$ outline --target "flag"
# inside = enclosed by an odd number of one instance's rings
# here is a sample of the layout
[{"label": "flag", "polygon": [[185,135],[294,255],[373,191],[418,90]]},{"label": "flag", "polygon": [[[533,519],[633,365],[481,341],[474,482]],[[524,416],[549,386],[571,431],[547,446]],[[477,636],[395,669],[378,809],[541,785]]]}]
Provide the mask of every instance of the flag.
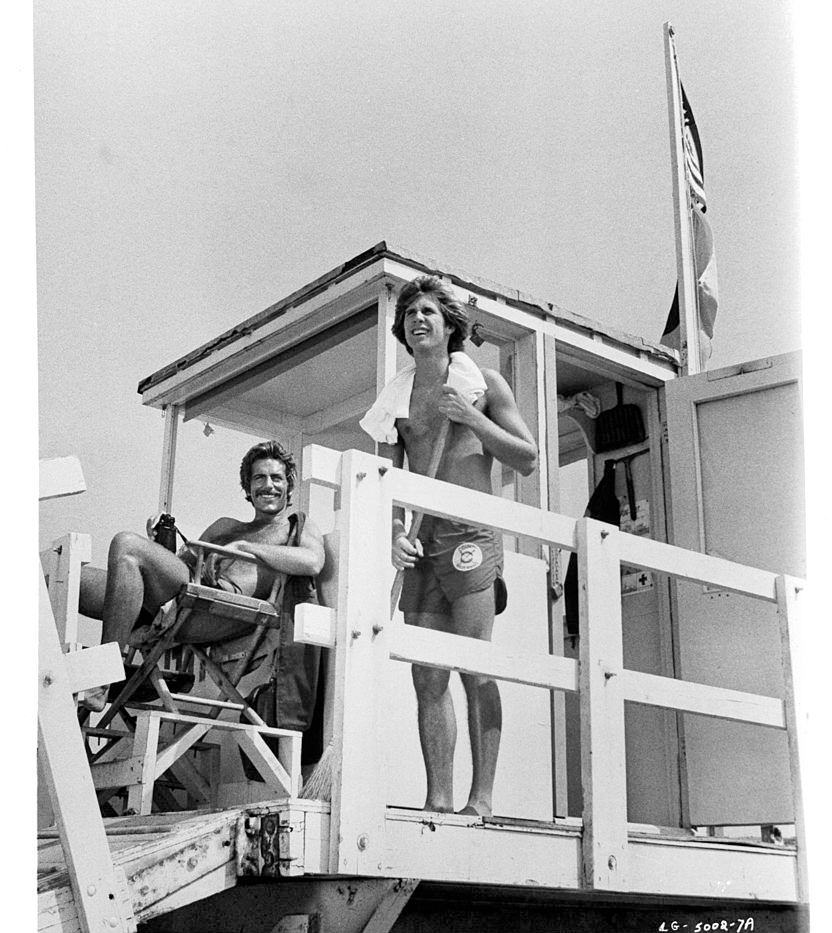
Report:
[{"label": "flag", "polygon": [[706,200],[704,186],[704,163],[699,133],[683,85],[680,84],[682,100],[683,120],[683,138],[687,179],[692,199],[700,205],[703,213],[706,209]]},{"label": "flag", "polygon": [[[711,227],[703,211],[693,208],[691,212],[693,231],[694,255],[694,264],[697,286],[696,290],[700,329],[701,362],[705,363],[711,354],[710,342],[713,336],[714,326],[718,305],[717,272]],[[672,304],[661,340],[662,344],[678,350],[680,333],[678,287],[677,283]]]},{"label": "flag", "polygon": [[697,303],[699,315],[700,336],[704,335],[708,339],[706,360],[710,355],[710,340],[713,336],[715,320],[718,306],[717,275],[716,261],[714,253],[713,237],[710,225],[703,211],[694,208],[692,212],[694,249],[694,263],[696,272],[697,294]]},{"label": "flag", "polygon": [[[711,227],[706,217],[707,203],[704,185],[704,162],[698,129],[688,100],[680,81],[682,104],[682,136],[684,155],[684,173],[689,199],[689,209],[693,246],[693,264],[696,282],[696,296],[700,335],[700,365],[704,365],[711,354],[711,342],[718,305],[717,276]],[[661,344],[680,350],[679,287],[677,282],[673,300],[661,340]]]}]

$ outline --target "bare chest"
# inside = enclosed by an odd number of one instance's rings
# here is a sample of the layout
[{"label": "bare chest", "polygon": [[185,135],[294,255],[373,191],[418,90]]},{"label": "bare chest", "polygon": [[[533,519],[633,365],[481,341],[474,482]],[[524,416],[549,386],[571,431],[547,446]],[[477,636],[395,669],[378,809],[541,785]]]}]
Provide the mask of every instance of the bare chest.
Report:
[{"label": "bare chest", "polygon": [[438,409],[438,404],[441,397],[441,384],[436,386],[414,387],[411,394],[408,418],[399,420],[399,429],[406,443],[408,438],[413,439],[429,439],[437,434],[444,418]]},{"label": "bare chest", "polygon": [[224,530],[217,538],[215,544],[227,544],[233,541],[245,540],[252,543],[276,545],[284,545],[288,543],[290,532],[290,523],[286,521],[277,525],[253,526],[249,523],[240,522]]}]

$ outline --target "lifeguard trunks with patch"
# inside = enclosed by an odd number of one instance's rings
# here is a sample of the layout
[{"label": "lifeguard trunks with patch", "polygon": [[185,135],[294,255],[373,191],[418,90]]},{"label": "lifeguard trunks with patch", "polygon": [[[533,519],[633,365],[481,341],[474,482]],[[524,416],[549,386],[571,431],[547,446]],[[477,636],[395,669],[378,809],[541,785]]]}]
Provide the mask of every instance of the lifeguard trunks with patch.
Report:
[{"label": "lifeguard trunks with patch", "polygon": [[503,552],[501,536],[491,529],[472,526],[426,515],[419,532],[424,554],[414,567],[405,571],[399,607],[403,612],[422,612],[451,614],[451,603],[463,596],[493,587],[495,592],[495,606],[498,613],[505,607],[505,588],[502,580]]}]

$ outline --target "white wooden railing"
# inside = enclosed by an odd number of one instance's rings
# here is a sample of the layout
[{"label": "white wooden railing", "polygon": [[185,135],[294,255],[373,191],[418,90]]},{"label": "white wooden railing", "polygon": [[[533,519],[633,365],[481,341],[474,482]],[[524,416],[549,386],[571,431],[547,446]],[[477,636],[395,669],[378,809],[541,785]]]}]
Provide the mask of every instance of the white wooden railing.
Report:
[{"label": "white wooden railing", "polygon": [[[57,546],[59,550],[50,566],[50,593],[42,576],[39,580],[38,679],[38,759],[47,787],[70,877],[78,926],[84,933],[104,930],[125,933],[137,929],[123,870],[113,865],[87,761],[73,697],[73,693],[123,679],[124,670],[118,644],[111,643],[81,650],[77,644],[77,596],[82,563],[89,560],[89,537],[69,534]],[[80,465],[76,458],[40,461],[40,501],[85,491]]]},{"label": "white wooden railing", "polygon": [[[625,761],[624,704],[628,701],[787,730],[788,735],[798,852],[796,887],[799,899],[805,899],[804,841],[791,654],[802,581],[627,534],[595,520],[570,518],[392,468],[387,460],[353,450],[343,453],[311,445],[303,451],[303,481],[336,489],[337,591],[333,609],[298,607],[295,632],[299,639],[332,647],[335,671],[331,739],[333,770],[329,871],[343,874],[382,875],[387,801],[384,773],[383,689],[385,666],[392,659],[455,670],[579,695],[583,800],[583,881],[588,888],[627,890],[628,836]],[[393,504],[498,529],[579,554],[581,639],[579,660],[513,650],[390,621],[388,577],[390,530]],[[783,700],[628,670],[623,665],[620,571],[622,563],[750,596],[777,604],[782,638],[785,692]],[[469,845],[477,845],[476,835],[469,835]]]}]

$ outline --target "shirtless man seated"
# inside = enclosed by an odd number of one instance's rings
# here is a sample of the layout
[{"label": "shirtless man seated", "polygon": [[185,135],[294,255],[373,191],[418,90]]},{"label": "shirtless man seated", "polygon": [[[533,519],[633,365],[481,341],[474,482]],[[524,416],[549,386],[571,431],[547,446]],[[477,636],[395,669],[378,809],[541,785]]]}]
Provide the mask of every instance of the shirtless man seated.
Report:
[{"label": "shirtless man seated", "polygon": [[[406,453],[410,470],[426,475],[442,424],[449,418],[451,425],[437,477],[445,481],[492,494],[491,471],[494,458],[527,476],[536,468],[537,447],[519,412],[510,387],[498,372],[480,368],[461,350],[468,333],[467,311],[438,277],[424,275],[405,285],[398,296],[392,331],[413,358],[414,365],[393,378],[360,424],[379,444],[378,452],[401,468]],[[392,527],[392,563],[405,571],[400,605],[405,623],[490,641],[502,585],[502,537],[495,531],[426,515],[415,544],[409,542],[401,513]],[[453,810],[453,766],[456,726],[447,670],[413,665],[412,674],[417,697],[419,733],[427,777],[426,810],[445,812]],[[461,673],[466,694],[473,769],[472,786],[463,813],[489,815],[501,732],[501,705],[497,685],[490,679]]]},{"label": "shirtless man seated", "polygon": [[[304,521],[298,546],[287,546],[292,527],[288,513],[295,477],[294,458],[274,439],[255,445],[245,454],[240,467],[240,484],[255,513],[248,523],[228,517],[218,518],[198,539],[256,556],[257,564],[213,556],[206,561],[202,582],[258,598],[268,598],[277,574],[317,577],[325,562],[322,536],[311,520]],[[140,615],[150,619],[191,580],[197,558],[186,545],[176,554],[155,541],[156,520],[148,521],[148,538],[131,532],[119,532],[111,542],[106,570],[89,566],[82,568],[79,608],[83,614],[102,621],[102,643],[115,641],[124,649]],[[107,686],[86,693],[82,704],[95,711],[106,705]]]}]

